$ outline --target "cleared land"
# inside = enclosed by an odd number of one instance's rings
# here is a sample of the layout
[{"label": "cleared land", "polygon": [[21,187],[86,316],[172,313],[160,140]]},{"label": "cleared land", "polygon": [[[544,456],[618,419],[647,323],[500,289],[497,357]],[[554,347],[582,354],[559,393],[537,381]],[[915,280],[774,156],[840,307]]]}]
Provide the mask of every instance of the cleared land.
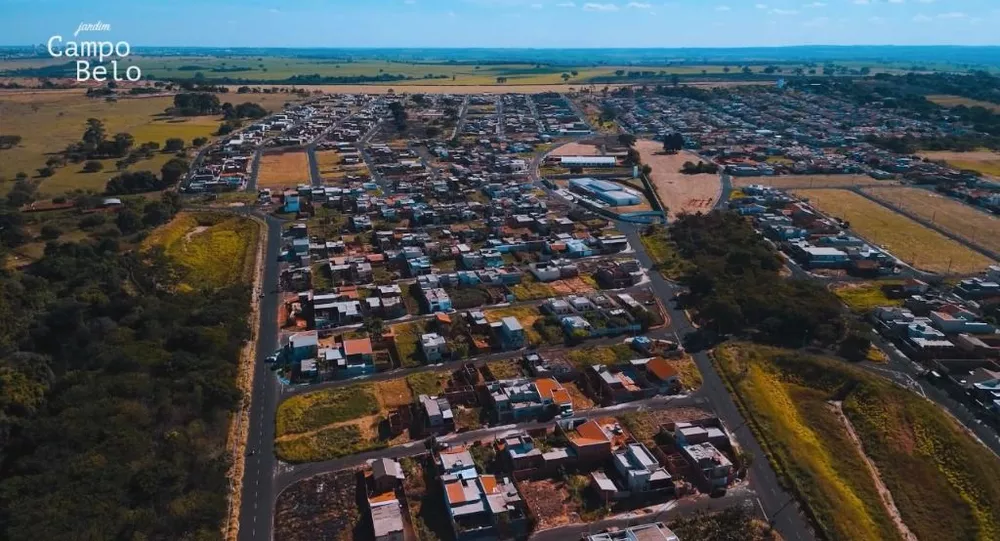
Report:
[{"label": "cleared land", "polygon": [[181,264],[181,288],[225,287],[237,283],[250,283],[259,229],[250,219],[219,213],[180,212],[172,221],[154,230],[142,245],[145,250],[155,246],[162,247],[167,256]]},{"label": "cleared land", "polygon": [[796,190],[795,195],[809,199],[812,204],[825,213],[838,217],[850,223],[850,228],[869,241],[884,247],[897,257],[909,264],[927,271],[941,273],[972,273],[981,271],[993,263],[990,259],[906,217],[850,191],[835,189],[819,189],[815,190]]},{"label": "cleared land", "polygon": [[874,186],[897,185],[897,181],[880,181],[866,175],[787,175],[789,176],[733,177],[732,182],[734,187],[738,188],[757,184],[774,187],[780,189],[821,188],[844,188],[860,186]]},{"label": "cleared land", "polygon": [[596,156],[601,154],[600,149],[595,145],[577,142],[572,142],[561,146],[551,152],[551,156]]},{"label": "cleared land", "polygon": [[650,179],[660,199],[667,208],[669,219],[684,213],[709,212],[713,207],[721,194],[721,181],[718,174],[708,174],[686,175],[679,172],[685,162],[699,162],[698,156],[687,152],[679,152],[675,154],[664,154],[662,143],[650,140],[638,140],[634,147],[639,151],[642,162],[652,168]]},{"label": "cleared land", "polygon": [[280,541],[310,541],[316,539],[347,540],[352,538],[352,532],[362,519],[357,500],[357,473],[351,469],[314,476],[294,484],[289,487],[278,496],[275,506],[275,540]]},{"label": "cleared land", "polygon": [[[69,144],[80,140],[88,118],[97,118],[104,123],[108,137],[123,132],[133,134],[136,146],[148,142],[164,143],[167,138],[180,137],[188,146],[195,137],[210,138],[222,120],[221,115],[176,118],[164,115],[164,110],[173,104],[173,96],[123,97],[115,102],[86,97],[84,88],[71,90],[15,91],[0,90],[0,134],[21,136],[22,140],[17,147],[0,151],[0,177],[12,180],[19,171],[34,177],[53,152],[61,151]],[[57,168],[54,176],[41,179],[40,194],[55,195],[75,189],[103,190],[108,180],[117,174],[113,160],[102,160],[103,172],[85,174],[80,163]],[[238,103],[249,101],[259,103],[269,110],[280,110],[285,101],[294,101],[289,94],[230,94],[220,95],[220,101]],[[128,169],[134,171],[149,170],[158,173],[160,168],[173,154],[159,154],[151,159],[138,162]],[[0,183],[0,192],[6,191],[13,183]]]},{"label": "cleared land", "polygon": [[995,152],[988,150],[979,150],[967,152],[941,151],[927,151],[918,153],[920,156],[928,159],[944,161],[955,168],[975,171],[987,176],[1000,178],[1000,153]]},{"label": "cleared land", "polygon": [[258,176],[258,188],[280,188],[293,187],[303,183],[310,184],[310,177],[309,164],[307,154],[303,151],[291,151],[289,152],[275,153],[262,155],[259,164],[260,170]]},{"label": "cleared land", "polygon": [[[931,539],[946,531],[952,539],[997,539],[1000,531],[1000,459],[972,438],[932,402],[839,360],[805,356],[791,351],[746,344],[726,344],[715,351],[718,365],[773,464],[811,511],[827,537],[837,539],[901,539],[864,460],[870,459],[890,493],[904,524],[919,539]],[[838,400],[863,446],[856,445],[829,401]]]},{"label": "cleared land", "polygon": [[1000,219],[988,213],[930,191],[917,188],[868,188],[863,190],[867,194],[933,223],[939,227],[978,246],[1000,254]]}]

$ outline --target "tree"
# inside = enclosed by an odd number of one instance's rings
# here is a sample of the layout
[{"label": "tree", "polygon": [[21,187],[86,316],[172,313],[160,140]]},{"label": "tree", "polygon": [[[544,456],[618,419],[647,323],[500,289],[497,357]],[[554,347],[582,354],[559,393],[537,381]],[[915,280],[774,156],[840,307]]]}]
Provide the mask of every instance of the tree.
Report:
[{"label": "tree", "polygon": [[163,186],[172,186],[182,178],[188,171],[190,166],[188,162],[181,158],[173,158],[163,165],[161,169],[161,175]]},{"label": "tree", "polygon": [[683,149],[684,145],[684,137],[679,133],[675,132],[665,136],[663,147],[665,152],[670,153],[675,153]]},{"label": "tree", "polygon": [[384,332],[384,323],[382,319],[375,317],[365,318],[363,328],[367,334],[371,337],[378,339],[381,337]]},{"label": "tree", "polygon": [[89,151],[95,150],[105,140],[106,134],[104,126],[101,120],[94,118],[88,118],[85,131],[82,137],[82,142]]},{"label": "tree", "polygon": [[116,224],[118,228],[123,234],[128,235],[139,231],[142,227],[142,218],[137,211],[130,207],[124,207],[118,213],[116,219]]},{"label": "tree", "polygon": [[62,232],[57,226],[50,224],[46,224],[41,227],[40,232],[40,237],[44,240],[54,240],[60,237]]},{"label": "tree", "polygon": [[652,167],[648,164],[643,164],[642,169],[642,174],[648,177],[652,172]]},{"label": "tree", "polygon": [[109,180],[104,191],[110,195],[141,193],[160,190],[167,186],[150,171],[138,171],[136,172],[125,172]]},{"label": "tree", "polygon": [[731,69],[729,66],[725,66],[723,69],[723,72],[727,74],[730,73]]},{"label": "tree", "polygon": [[37,169],[38,176],[43,178],[50,177],[55,174],[55,170],[52,166],[48,166],[41,168]]},{"label": "tree", "polygon": [[18,145],[21,141],[22,137],[18,135],[0,135],[0,150],[10,149]]},{"label": "tree", "polygon": [[565,81],[564,82],[569,80],[571,77],[572,76],[568,73],[565,73],[565,72],[561,74],[561,78]]},{"label": "tree", "polygon": [[175,152],[183,150],[185,146],[184,140],[180,138],[170,138],[165,141],[164,147],[164,151],[169,152]]},{"label": "tree", "polygon": [[204,137],[198,137],[193,139],[192,144],[196,147],[200,147],[204,145],[208,142],[208,138]]},{"label": "tree", "polygon": [[83,171],[87,173],[92,173],[101,171],[104,167],[100,161],[90,160],[85,163],[83,167]]},{"label": "tree", "polygon": [[636,141],[636,138],[633,134],[624,133],[619,135],[617,139],[620,144],[629,148],[633,147]]}]

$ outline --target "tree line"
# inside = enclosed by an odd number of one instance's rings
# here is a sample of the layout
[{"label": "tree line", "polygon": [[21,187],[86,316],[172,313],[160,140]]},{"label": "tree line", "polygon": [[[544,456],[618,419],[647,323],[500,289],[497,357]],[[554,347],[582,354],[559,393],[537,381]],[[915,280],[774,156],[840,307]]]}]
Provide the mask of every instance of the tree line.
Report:
[{"label": "tree line", "polygon": [[[226,508],[228,458],[223,451],[228,418],[241,399],[235,382],[240,346],[249,336],[247,317],[250,293],[245,286],[187,292],[177,287],[178,267],[159,250],[144,252],[129,249],[153,226],[169,219],[178,209],[176,194],[168,194],[156,202],[129,201],[113,219],[125,242],[109,236],[82,242],[47,244],[43,257],[22,271],[0,270],[0,538],[12,540],[113,539],[216,539]],[[9,217],[13,210],[0,204],[0,220]],[[95,223],[106,219],[99,213],[82,218]]]}]

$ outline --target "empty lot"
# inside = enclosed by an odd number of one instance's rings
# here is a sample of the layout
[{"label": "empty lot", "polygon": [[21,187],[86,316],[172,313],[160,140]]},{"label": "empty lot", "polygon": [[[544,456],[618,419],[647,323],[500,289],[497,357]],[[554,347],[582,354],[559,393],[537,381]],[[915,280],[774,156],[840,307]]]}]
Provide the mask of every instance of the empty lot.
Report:
[{"label": "empty lot", "polygon": [[293,187],[303,183],[310,184],[309,164],[307,155],[302,150],[282,153],[262,155],[260,161],[260,170],[258,176],[258,188],[278,188]]},{"label": "empty lot", "polygon": [[878,199],[929,221],[946,231],[988,250],[1000,253],[1000,219],[967,205],[927,190],[915,188],[864,188],[864,192]]},{"label": "empty lot", "polygon": [[988,150],[979,150],[967,152],[943,151],[927,151],[919,153],[920,156],[933,160],[941,160],[956,168],[975,171],[988,176],[1000,178],[1000,153],[995,152]]},{"label": "empty lot", "polygon": [[721,193],[721,180],[718,174],[708,174],[686,175],[679,172],[685,162],[699,162],[698,156],[687,152],[679,152],[675,154],[664,154],[662,143],[650,140],[641,140],[636,142],[635,147],[639,152],[643,163],[652,167],[650,178],[659,197],[668,211],[668,218],[674,218],[684,213],[708,212],[713,208]]},{"label": "empty lot", "polygon": [[879,181],[867,175],[796,175],[761,177],[733,177],[733,186],[738,188],[757,184],[774,187],[780,189],[823,188],[834,188],[876,185],[880,186],[899,184],[895,181]]},{"label": "empty lot", "polygon": [[931,272],[942,273],[972,273],[982,271],[994,261],[933,230],[850,191],[834,189],[818,189],[814,190],[795,190],[797,197],[808,198],[813,205],[821,211],[849,222],[852,229],[867,240],[888,250],[894,255],[912,266]]}]

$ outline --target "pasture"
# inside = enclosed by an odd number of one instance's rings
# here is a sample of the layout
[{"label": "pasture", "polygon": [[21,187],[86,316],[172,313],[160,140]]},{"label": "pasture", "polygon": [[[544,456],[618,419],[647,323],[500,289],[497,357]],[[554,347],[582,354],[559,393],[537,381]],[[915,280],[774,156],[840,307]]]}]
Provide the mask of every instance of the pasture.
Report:
[{"label": "pasture", "polygon": [[[0,178],[13,179],[19,171],[36,178],[38,168],[44,167],[47,159],[81,138],[88,118],[96,118],[103,121],[108,138],[122,132],[133,134],[136,146],[148,142],[164,143],[167,138],[180,137],[188,145],[197,137],[211,138],[222,119],[221,115],[176,118],[165,115],[164,110],[173,105],[173,96],[123,97],[115,102],[86,97],[84,89],[35,91],[25,90],[0,90],[0,134],[22,136],[19,146],[0,151]],[[50,196],[76,189],[103,191],[106,181],[116,174],[113,159],[102,161],[104,168],[100,173],[82,173],[82,164],[70,164],[56,169],[55,175],[41,179],[39,190],[42,195]],[[270,110],[279,110],[290,97],[286,94],[230,94],[220,95],[220,101],[239,103],[246,101],[256,102]],[[159,168],[173,155],[156,156],[150,160],[141,161],[129,167],[131,171],[149,170],[159,174]]]},{"label": "pasture", "polygon": [[990,259],[935,231],[850,191],[834,189],[816,189],[812,190],[795,190],[795,195],[801,198],[808,198],[811,204],[823,212],[849,222],[851,229],[870,242],[883,247],[901,260],[919,269],[939,273],[979,273],[994,262]]},{"label": "pasture", "polygon": [[271,153],[261,155],[257,184],[258,188],[290,188],[302,184],[311,184],[311,178],[307,154],[303,151],[287,151],[289,152]]},{"label": "pasture", "polygon": [[950,108],[959,106],[972,107],[982,107],[995,112],[1000,112],[1000,104],[993,103],[954,95],[927,95],[926,99],[941,106]]},{"label": "pasture", "polygon": [[916,188],[904,188],[864,188],[864,193],[935,224],[942,229],[975,245],[1000,254],[1000,218],[988,213],[928,190]]},{"label": "pasture", "polygon": [[640,140],[635,143],[643,164],[649,165],[652,169],[650,179],[661,201],[667,209],[669,218],[673,219],[684,213],[710,212],[721,195],[721,181],[718,174],[705,174],[687,175],[679,172],[685,162],[699,162],[697,155],[684,151],[673,154],[663,153],[663,143],[651,140]]},{"label": "pasture", "polygon": [[984,149],[970,152],[940,151],[925,151],[918,153],[921,157],[937,161],[943,161],[955,168],[974,171],[987,176],[1000,179],[1000,153]]},{"label": "pasture", "polygon": [[179,263],[181,268],[181,288],[188,289],[225,287],[233,284],[250,282],[259,232],[257,224],[246,218],[220,213],[205,213],[181,212],[176,215],[172,221],[154,230],[143,242],[143,249],[147,250],[154,246],[161,246],[168,257]]}]

